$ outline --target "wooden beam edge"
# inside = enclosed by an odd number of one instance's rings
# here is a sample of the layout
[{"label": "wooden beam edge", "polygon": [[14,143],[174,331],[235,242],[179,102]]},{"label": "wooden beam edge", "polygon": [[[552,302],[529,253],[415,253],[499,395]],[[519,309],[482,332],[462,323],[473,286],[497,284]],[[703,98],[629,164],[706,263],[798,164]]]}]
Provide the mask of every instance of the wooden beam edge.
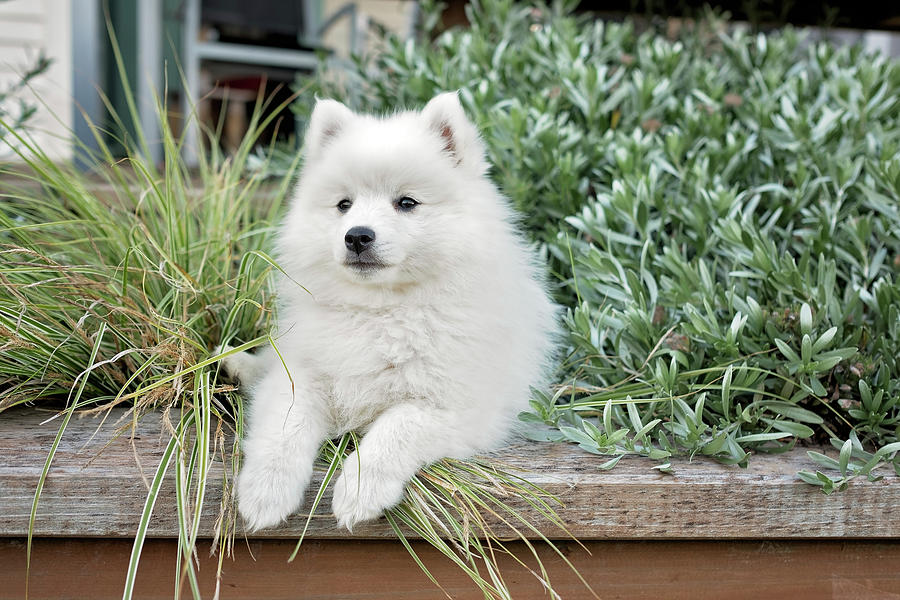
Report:
[{"label": "wooden beam edge", "polygon": [[[827,496],[796,478],[800,469],[813,467],[802,448],[785,454],[753,456],[747,469],[722,465],[708,459],[673,460],[674,476],[653,469],[657,462],[638,458],[623,459],[611,472],[597,469],[606,458],[591,455],[571,445],[519,441],[489,456],[557,497],[561,503],[555,506],[569,533],[558,529],[524,503],[511,503],[549,539],[565,539],[570,534],[580,540],[677,539],[708,540],[719,539],[900,538],[900,520],[895,517],[900,504],[900,479],[890,474],[878,482],[855,479],[847,490]],[[114,437],[125,411],[115,411],[98,430],[99,419],[73,419],[63,436],[39,501],[33,534],[40,536],[89,537],[134,537],[147,493],[147,485],[162,457],[166,436],[159,415],[145,416],[132,436]],[[0,536],[26,536],[34,493],[47,453],[59,427],[59,420],[44,422],[51,413],[34,409],[13,409],[0,414]],[[384,519],[361,526],[352,533],[337,529],[329,512],[330,490],[310,523],[307,537],[324,539],[396,537]],[[201,538],[215,535],[228,470],[218,459],[211,466],[200,530]],[[172,468],[157,501],[148,533],[149,537],[176,537],[178,531]],[[253,534],[253,538],[297,538],[306,524],[308,505],[280,527]],[[515,533],[493,521],[500,536],[512,537]],[[322,476],[318,473],[310,489],[317,489]]]}]

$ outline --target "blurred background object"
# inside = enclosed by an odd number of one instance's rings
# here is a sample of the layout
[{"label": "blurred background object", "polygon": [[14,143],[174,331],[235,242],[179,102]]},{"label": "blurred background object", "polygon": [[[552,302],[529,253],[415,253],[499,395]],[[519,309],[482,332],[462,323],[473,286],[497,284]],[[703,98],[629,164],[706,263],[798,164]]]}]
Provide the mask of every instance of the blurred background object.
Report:
[{"label": "blurred background object", "polygon": [[[322,60],[340,60],[365,51],[370,38],[371,22],[404,36],[414,31],[417,2],[410,0],[253,0],[0,0],[0,90],[21,86],[22,79],[40,55],[50,58],[49,68],[19,93],[37,104],[33,121],[40,147],[59,159],[73,157],[69,129],[85,147],[97,149],[87,123],[102,124],[133,138],[137,130],[130,116],[126,86],[134,98],[141,128],[148,136],[148,149],[155,160],[161,159],[157,101],[168,106],[168,125],[179,135],[187,123],[222,133],[218,138],[224,150],[232,149],[245,132],[257,98],[269,99],[269,106],[277,107],[293,94],[290,87],[299,72],[311,73]],[[293,114],[285,108],[260,140],[264,144],[276,137],[288,138],[296,134]],[[186,137],[185,150],[187,161],[192,162],[200,139],[195,130]],[[116,33],[114,50],[109,28]],[[118,69],[117,52],[124,70]]]},{"label": "blurred background object", "polygon": [[[23,107],[29,113],[28,124],[37,142],[50,157],[64,159],[72,156],[68,133],[73,121],[72,90],[73,77],[72,24],[71,1],[47,3],[50,0],[0,0],[0,103],[0,118],[12,125],[19,125],[16,118],[23,115]],[[0,160],[9,156],[9,150],[0,139]],[[42,61],[47,56],[48,63],[32,76],[28,76]]]},{"label": "blurred background object", "polygon": [[[419,25],[419,2],[412,0],[55,0],[0,0],[0,91],[17,87],[3,102],[8,113],[17,106],[31,106],[33,133],[48,154],[61,159],[74,156],[69,131],[88,149],[97,147],[87,123],[96,123],[120,133],[110,139],[115,148],[136,137],[126,90],[134,96],[139,124],[148,137],[147,150],[155,160],[160,160],[158,102],[166,104],[167,126],[178,135],[190,124],[184,147],[189,164],[209,137],[197,134],[201,128],[218,133],[211,138],[226,151],[234,148],[245,132],[257,99],[267,99],[271,108],[282,106],[290,97],[298,74],[311,73],[323,60],[332,65],[372,50],[376,30],[389,30],[402,38],[415,35]],[[721,0],[710,4],[746,26],[763,29],[792,24],[812,27],[811,37],[825,37],[843,43],[857,43],[889,55],[900,56],[900,4],[837,1],[825,4],[803,0],[785,3],[772,0]],[[701,14],[710,3],[702,0],[619,0],[608,2],[578,2],[579,12],[596,11],[597,16],[618,21],[627,17],[675,31],[681,24]],[[283,107],[259,140],[264,144],[277,139],[296,139],[299,127],[289,109]],[[466,25],[465,0],[447,0],[441,26]],[[50,61],[26,86],[18,85],[42,55]],[[109,27],[115,32],[116,50],[110,40]]]}]

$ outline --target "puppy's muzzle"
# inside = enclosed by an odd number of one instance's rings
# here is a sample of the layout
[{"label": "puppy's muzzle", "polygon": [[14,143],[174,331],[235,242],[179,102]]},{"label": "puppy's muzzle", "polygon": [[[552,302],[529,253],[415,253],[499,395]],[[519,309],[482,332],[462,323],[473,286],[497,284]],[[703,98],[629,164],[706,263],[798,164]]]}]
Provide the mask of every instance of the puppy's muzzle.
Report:
[{"label": "puppy's muzzle", "polygon": [[348,250],[355,253],[356,255],[360,255],[371,247],[376,238],[375,231],[368,227],[356,226],[348,230],[344,237],[345,244]]}]

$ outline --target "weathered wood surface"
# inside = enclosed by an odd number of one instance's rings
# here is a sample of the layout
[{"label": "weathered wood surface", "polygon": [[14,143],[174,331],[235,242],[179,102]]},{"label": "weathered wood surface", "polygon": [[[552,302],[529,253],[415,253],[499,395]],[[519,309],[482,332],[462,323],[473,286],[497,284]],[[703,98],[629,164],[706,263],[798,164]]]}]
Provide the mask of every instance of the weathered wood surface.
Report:
[{"label": "weathered wood surface", "polygon": [[[754,541],[653,541],[586,541],[587,551],[568,541],[558,545],[602,600],[748,600],[769,599],[814,600],[900,600],[900,543],[825,540],[791,542]],[[235,545],[234,556],[224,560],[220,592],[223,600],[336,600],[444,600],[448,597],[426,577],[398,542],[386,540],[308,540],[294,562],[287,562],[295,543],[290,540],[256,540]],[[95,600],[121,599],[132,541],[123,539],[38,539],[33,544],[29,599],[60,598]],[[172,600],[177,562],[175,540],[149,540],[144,546],[133,598],[144,600]],[[457,567],[424,542],[414,543],[415,551],[453,600],[483,600],[483,596]],[[0,539],[0,600],[25,599],[25,540]],[[543,544],[537,547],[555,590],[565,600],[589,600],[593,597],[562,560]],[[508,557],[500,555],[500,568],[514,600],[549,600],[549,596],[526,569]],[[200,542],[196,556],[201,597],[211,598],[216,587],[217,555],[210,557],[208,542]],[[513,543],[511,549],[533,567],[523,543]],[[186,586],[181,597],[192,596]]]},{"label": "weathered wood surface", "polygon": [[[780,456],[754,455],[747,469],[725,466],[701,458],[674,461],[675,475],[667,475],[652,469],[656,462],[640,459],[624,459],[612,471],[600,471],[597,467],[605,460],[568,445],[522,442],[497,452],[493,458],[513,467],[525,469],[528,480],[559,496],[564,504],[557,510],[577,539],[647,539],[860,538],[900,538],[900,479],[891,473],[879,482],[854,481],[847,491],[827,496],[796,478],[797,471],[812,466],[801,448]],[[60,444],[41,495],[34,531],[39,536],[133,536],[145,501],[148,483],[161,459],[167,438],[159,419],[152,416],[143,419],[132,439],[126,435],[110,441],[119,413],[114,413],[99,431],[97,418],[72,419]],[[0,536],[25,536],[36,484],[60,421],[41,423],[53,414],[29,408],[0,412]],[[336,528],[329,513],[330,494],[312,520],[308,535],[313,538],[377,538],[394,536],[384,519],[358,528],[351,535]],[[151,538],[177,535],[172,468],[154,510],[149,532]],[[211,536],[222,497],[223,464],[217,461],[212,466],[200,530],[202,536]],[[297,537],[306,520],[298,513],[280,528],[261,532],[254,537]],[[548,525],[543,532],[551,538],[564,538],[563,533]],[[525,507],[522,512],[538,522],[542,519]]]}]

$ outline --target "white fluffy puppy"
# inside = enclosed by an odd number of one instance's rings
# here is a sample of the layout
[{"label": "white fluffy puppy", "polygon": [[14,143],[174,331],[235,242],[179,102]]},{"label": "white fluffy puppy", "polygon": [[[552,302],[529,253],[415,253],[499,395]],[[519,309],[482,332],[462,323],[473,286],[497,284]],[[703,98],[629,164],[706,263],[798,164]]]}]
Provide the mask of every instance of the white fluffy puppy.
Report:
[{"label": "white fluffy puppy", "polygon": [[540,281],[539,269],[514,227],[509,206],[487,177],[483,145],[453,92],[434,97],[421,112],[407,112],[384,118],[355,114],[335,100],[317,102],[305,137],[305,163],[279,240],[278,259],[289,276],[280,283],[277,344],[288,370],[270,347],[256,355],[238,354],[228,358],[224,367],[241,381],[251,399],[242,468],[237,479],[238,508],[251,531],[277,524],[300,507],[322,441],[354,429],[364,434],[358,448],[346,461],[334,489],[332,510],[340,524],[348,528],[375,517],[401,500],[406,482],[422,467],[443,457],[465,457],[494,447],[507,436],[518,412],[526,408],[531,386],[542,384],[556,329],[554,308]]}]

